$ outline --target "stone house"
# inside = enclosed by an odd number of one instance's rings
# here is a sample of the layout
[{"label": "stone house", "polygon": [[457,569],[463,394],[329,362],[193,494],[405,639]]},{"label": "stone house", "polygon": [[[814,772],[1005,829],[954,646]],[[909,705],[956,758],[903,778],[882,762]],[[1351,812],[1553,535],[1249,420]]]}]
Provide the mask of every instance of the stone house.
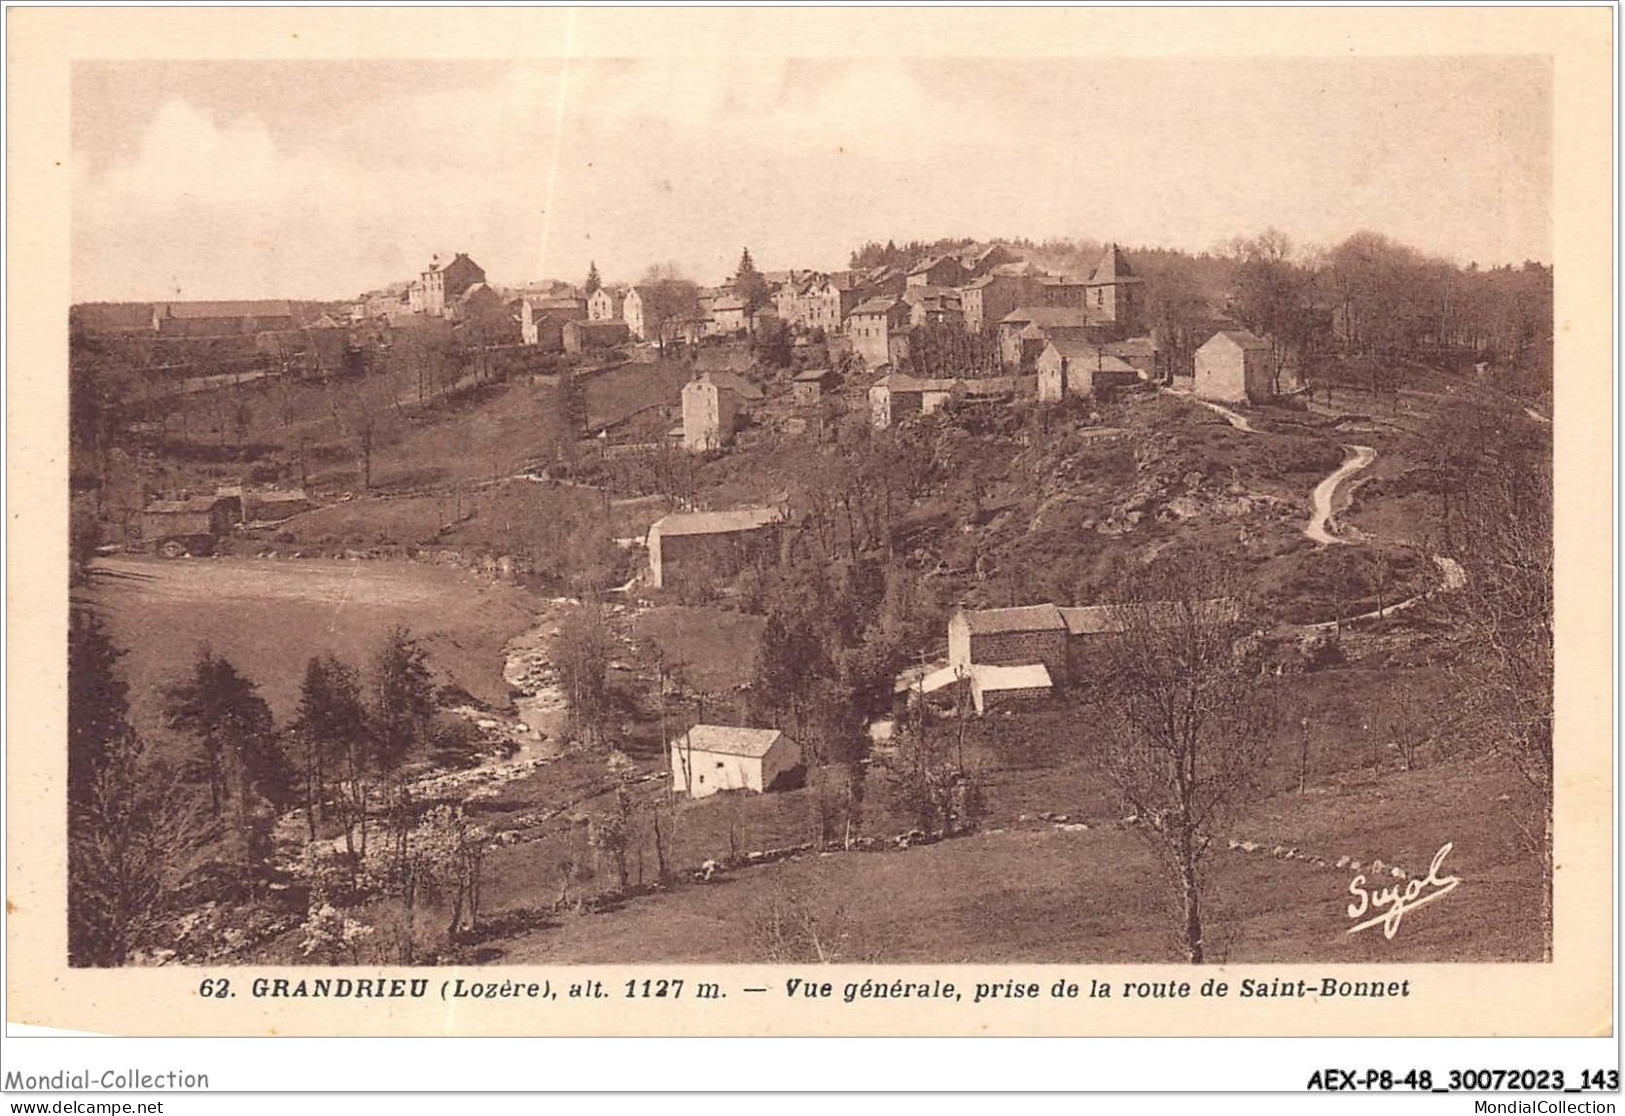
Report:
[{"label": "stone house", "polygon": [[914,415],[933,413],[952,398],[955,388],[961,382],[950,379],[923,379],[897,372],[892,372],[882,377],[871,386],[868,392],[872,427],[877,430],[885,430]]},{"label": "stone house", "polygon": [[1086,312],[1080,309],[1060,307],[1026,306],[1017,308],[1000,319],[998,334],[1001,361],[1007,366],[1021,366],[1032,362],[1042,353],[1044,345],[1057,330],[1081,331],[1087,328]]},{"label": "stone house", "polygon": [[143,509],[140,520],[142,540],[165,554],[210,553],[214,539],[229,534],[233,523],[242,516],[241,498],[235,496],[211,495],[175,500],[155,500]]},{"label": "stone house", "polygon": [[739,396],[732,386],[719,382],[722,374],[707,372],[686,384],[681,393],[684,447],[692,452],[705,452],[721,448],[732,441],[739,409]]},{"label": "stone house", "polygon": [[867,300],[854,309],[848,319],[846,332],[855,353],[872,369],[891,362],[902,355],[898,350],[897,339],[905,334],[910,323],[911,307],[900,298],[880,297]]},{"label": "stone house", "polygon": [[621,320],[623,316],[623,306],[626,296],[625,289],[601,286],[586,299],[587,318],[593,322]]},{"label": "stone house", "polygon": [[792,380],[792,395],[794,403],[798,406],[809,406],[815,404],[821,399],[824,389],[833,376],[831,370],[826,368],[805,369],[795,374]]},{"label": "stone house", "polygon": [[1038,397],[1041,402],[1059,402],[1070,396],[1090,396],[1105,400],[1117,391],[1141,381],[1139,370],[1086,341],[1069,338],[1059,338],[1048,341],[1035,363],[1038,379]]},{"label": "stone house", "polygon": [[1054,687],[1050,673],[1043,663],[1030,663],[1014,666],[978,665],[969,672],[968,680],[973,707],[979,716],[991,711],[1037,704],[1052,696]]},{"label": "stone house", "polygon": [[960,292],[954,288],[923,285],[911,285],[905,288],[903,299],[910,307],[910,325],[915,328],[930,324],[951,324],[962,327],[964,317]]},{"label": "stone house", "polygon": [[994,272],[975,279],[960,288],[961,308],[967,332],[978,333],[986,326],[995,325],[1007,314],[1024,304],[1030,304],[1037,299],[1039,292],[1036,282],[1026,276],[1005,274]]},{"label": "stone house", "polygon": [[241,336],[295,329],[301,324],[296,306],[288,300],[247,300],[243,301],[195,301],[160,303],[152,307],[152,330],[163,336]]},{"label": "stone house", "polygon": [[968,675],[973,667],[984,665],[1013,667],[1042,663],[1051,679],[1067,679],[1067,627],[1059,609],[1052,603],[1038,605],[978,610],[958,609],[950,618],[948,625],[949,666]]},{"label": "stone house", "polygon": [[1220,402],[1245,403],[1263,402],[1274,394],[1275,366],[1273,347],[1270,342],[1246,330],[1221,330],[1195,351],[1193,391],[1198,397]]},{"label": "stone house", "polygon": [[671,740],[669,749],[674,791],[696,799],[704,798],[722,791],[743,790],[764,793],[789,783],[802,764],[802,753],[796,742],[779,730],[699,724]]},{"label": "stone house", "polygon": [[473,284],[486,282],[486,273],[465,253],[458,252],[450,262],[442,265],[436,257],[420,275],[417,298],[422,305],[415,305],[414,310],[433,315],[442,315],[449,305],[453,305]]},{"label": "stone house", "polygon": [[1002,245],[995,244],[979,249],[968,249],[959,255],[959,260],[968,281],[989,273],[997,267],[1019,262],[1020,258],[1014,252]]},{"label": "stone house", "polygon": [[591,321],[576,319],[564,323],[562,330],[562,340],[565,351],[574,355],[598,349],[607,349],[628,342],[630,335],[626,322],[620,321]]},{"label": "stone house", "polygon": [[711,307],[712,333],[719,336],[734,336],[748,332],[750,326],[749,307],[745,299],[735,294],[730,294],[716,300]]},{"label": "stone house", "polygon": [[759,558],[770,558],[777,549],[783,516],[777,509],[758,507],[718,512],[671,513],[651,525],[647,537],[651,582],[654,588],[670,588],[695,579],[722,580],[731,577]]},{"label": "stone house", "polygon": [[519,305],[521,344],[539,346],[545,351],[556,352],[564,350],[563,330],[566,322],[583,320],[583,311],[576,306],[573,299],[561,307],[553,304],[562,300],[530,299],[521,299]]},{"label": "stone house", "polygon": [[914,286],[956,287],[962,284],[969,278],[965,269],[957,258],[951,255],[942,255],[923,259],[907,272],[905,286]]},{"label": "stone house", "polygon": [[1140,336],[1107,343],[1103,348],[1106,353],[1119,359],[1135,368],[1146,381],[1160,383],[1165,380],[1167,371],[1164,351],[1152,336]]}]

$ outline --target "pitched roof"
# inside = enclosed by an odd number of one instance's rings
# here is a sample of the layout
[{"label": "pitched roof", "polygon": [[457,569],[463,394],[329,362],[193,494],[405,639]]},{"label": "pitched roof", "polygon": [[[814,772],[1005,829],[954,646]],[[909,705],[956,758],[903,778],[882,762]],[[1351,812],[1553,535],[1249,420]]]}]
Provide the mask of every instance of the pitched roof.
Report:
[{"label": "pitched roof", "polygon": [[743,311],[749,305],[745,299],[737,295],[729,295],[715,301],[712,307],[713,312],[722,311]]},{"label": "pitched roof", "polygon": [[1105,348],[1107,352],[1119,356],[1154,356],[1161,348],[1151,337],[1137,337],[1109,343]]},{"label": "pitched roof", "polygon": [[1224,337],[1241,348],[1248,350],[1267,350],[1272,347],[1270,342],[1248,330],[1240,329],[1218,331],[1205,343],[1203,347],[1220,337]]},{"label": "pitched roof", "polygon": [[984,692],[993,691],[1044,688],[1052,688],[1052,681],[1046,666],[1040,663],[1010,666],[988,664],[975,664],[970,672],[975,686]]},{"label": "pitched roof", "polygon": [[295,315],[294,304],[288,300],[248,300],[244,301],[193,301],[164,303],[159,305],[159,315],[182,319],[291,317]]},{"label": "pitched roof", "polygon": [[1017,307],[1002,318],[1000,323],[1013,325],[1031,323],[1043,328],[1054,327],[1081,327],[1087,324],[1085,311],[1072,307],[1029,307]]},{"label": "pitched roof", "polygon": [[981,635],[1014,632],[1064,630],[1065,624],[1057,607],[1050,602],[1037,605],[977,610],[960,610],[972,635]]},{"label": "pitched roof", "polygon": [[784,736],[780,730],[762,729],[734,726],[700,724],[693,727],[673,742],[674,748],[754,758],[763,757]]},{"label": "pitched roof", "polygon": [[1126,258],[1115,243],[1107,245],[1101,258],[1089,280],[1090,285],[1102,285],[1116,283],[1136,283],[1142,281],[1129,266]]},{"label": "pitched roof", "polygon": [[229,497],[218,495],[206,495],[177,500],[154,500],[145,507],[144,511],[149,514],[204,513],[213,511],[216,506]]},{"label": "pitched roof", "polygon": [[776,523],[782,518],[780,512],[773,508],[744,508],[727,511],[680,513],[668,514],[650,527],[651,532],[658,530],[662,537],[729,533],[754,530]]},{"label": "pitched roof", "polygon": [[[1176,602],[1150,602],[1142,604],[1130,604],[1062,607],[1058,609],[1070,635],[1117,633],[1126,629],[1128,621],[1136,611],[1143,612],[1155,628],[1175,627],[1186,619],[1184,607]],[[1207,623],[1232,623],[1240,618],[1240,604],[1230,597],[1196,602],[1193,613],[1199,621]]]},{"label": "pitched roof", "polygon": [[852,312],[852,316],[882,314],[889,312],[901,303],[900,299],[888,296],[881,296],[868,299],[856,307]]},{"label": "pitched roof", "polygon": [[753,401],[765,398],[760,386],[737,374],[718,370],[705,372],[690,383],[703,381],[708,382],[718,387],[732,391],[742,398]]},{"label": "pitched roof", "polygon": [[1080,337],[1063,335],[1049,339],[1046,349],[1054,348],[1060,356],[1070,359],[1078,359],[1095,358],[1101,356],[1101,350]]},{"label": "pitched roof", "polygon": [[793,380],[797,382],[805,382],[809,383],[820,382],[830,375],[831,370],[826,368],[805,369],[795,374]]}]

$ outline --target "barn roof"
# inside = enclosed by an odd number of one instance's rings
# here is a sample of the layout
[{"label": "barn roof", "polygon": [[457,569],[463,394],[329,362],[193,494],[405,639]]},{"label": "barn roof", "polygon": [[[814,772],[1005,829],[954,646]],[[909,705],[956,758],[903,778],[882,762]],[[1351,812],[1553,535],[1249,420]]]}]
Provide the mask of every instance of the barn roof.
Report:
[{"label": "barn roof", "polygon": [[1030,323],[1041,328],[1064,327],[1082,327],[1088,324],[1084,310],[1071,307],[1039,307],[1019,307],[1011,311],[1001,319],[1001,324],[1017,325]]},{"label": "barn roof", "polygon": [[165,316],[180,319],[294,317],[295,311],[293,303],[287,300],[247,300],[243,301],[196,301],[160,303],[160,313]]},{"label": "barn roof", "polygon": [[782,517],[777,508],[744,508],[726,511],[683,513],[671,513],[656,522],[649,530],[659,532],[663,537],[727,533],[754,530],[779,521]]},{"label": "barn roof", "polygon": [[753,758],[763,757],[783,736],[782,731],[734,726],[700,724],[693,727],[673,742],[675,748]]},{"label": "barn roof", "polygon": [[[1183,622],[1186,614],[1182,605],[1176,602],[1151,602],[1142,604],[1132,604],[1060,607],[1058,610],[1070,635],[1117,633],[1125,630],[1128,618],[1136,610],[1143,610],[1153,625],[1160,628],[1173,627]],[[1240,616],[1239,603],[1230,597],[1196,602],[1195,614],[1199,621],[1210,623],[1234,623]]]},{"label": "barn roof", "polygon": [[216,495],[211,496],[198,496],[177,500],[156,500],[149,503],[144,510],[147,514],[211,513],[217,505],[227,497]]},{"label": "barn roof", "polygon": [[1101,355],[1101,350],[1080,337],[1065,335],[1051,338],[1046,348],[1053,348],[1061,356],[1070,359],[1094,358]]},{"label": "barn roof", "polygon": [[1248,330],[1240,329],[1218,330],[1204,345],[1209,344],[1222,337],[1245,350],[1267,350],[1271,348],[1270,342]]},{"label": "barn roof", "polygon": [[1046,666],[1040,663],[1013,666],[976,664],[972,668],[972,675],[975,685],[984,692],[1041,688],[1045,689],[1052,688],[1052,681]]},{"label": "barn roof", "polygon": [[720,388],[729,390],[744,399],[754,401],[763,399],[764,395],[760,387],[749,380],[737,374],[719,370],[703,372],[694,382],[707,381]]},{"label": "barn roof", "polygon": [[1162,349],[1152,337],[1136,337],[1109,343],[1105,347],[1106,352],[1119,356],[1153,356]]},{"label": "barn roof", "polygon": [[961,610],[971,635],[979,635],[1018,632],[1061,630],[1065,628],[1060,612],[1053,603],[1046,603],[1037,605],[977,610]]}]

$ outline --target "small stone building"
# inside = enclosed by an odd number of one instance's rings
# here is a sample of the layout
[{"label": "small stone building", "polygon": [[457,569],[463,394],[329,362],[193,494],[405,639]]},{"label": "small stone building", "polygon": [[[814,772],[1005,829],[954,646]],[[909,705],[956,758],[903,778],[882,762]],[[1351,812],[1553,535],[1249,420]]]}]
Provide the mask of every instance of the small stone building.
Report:
[{"label": "small stone building", "polygon": [[212,495],[176,500],[159,500],[149,503],[143,510],[141,517],[141,532],[143,541],[165,553],[209,553],[215,538],[229,534],[233,523],[242,514],[240,497]]},{"label": "small stone building", "polygon": [[1046,666],[1040,662],[1014,666],[978,665],[969,672],[969,683],[973,706],[978,714],[1013,707],[1028,706],[1042,702],[1053,695],[1053,683]]},{"label": "small stone building", "polygon": [[872,369],[888,363],[901,355],[900,349],[906,349],[906,338],[911,318],[911,307],[900,298],[879,297],[869,299],[855,308],[847,320],[846,332],[854,353],[864,360],[866,366]]},{"label": "small stone building", "polygon": [[1051,680],[1067,678],[1067,627],[1058,608],[1049,602],[1041,605],[979,610],[957,609],[948,622],[949,666],[967,671],[983,665],[1002,666],[1023,666],[1040,663],[1045,667]]},{"label": "small stone building", "polygon": [[692,452],[705,452],[721,448],[732,441],[739,408],[739,397],[733,389],[715,381],[713,373],[703,373],[684,386],[681,394],[684,438],[684,447]]},{"label": "small stone building", "polygon": [[728,579],[759,558],[771,557],[777,549],[782,515],[777,509],[759,507],[717,512],[671,513],[650,526],[647,541],[652,586],[667,589],[697,578]]},{"label": "small stone building", "polygon": [[573,320],[565,323],[562,329],[562,340],[565,351],[574,354],[610,348],[626,343],[631,337],[626,323],[621,321],[595,321]]},{"label": "small stone building", "polygon": [[1038,397],[1041,402],[1059,402],[1070,396],[1090,396],[1103,399],[1122,389],[1138,383],[1142,379],[1138,370],[1120,359],[1085,341],[1067,338],[1049,340],[1035,364],[1038,375]]},{"label": "small stone building", "polygon": [[1198,397],[1219,402],[1242,403],[1260,403],[1274,395],[1275,368],[1273,347],[1269,341],[1246,330],[1221,330],[1195,351],[1193,391]]},{"label": "small stone building", "polygon": [[674,791],[698,799],[729,790],[747,790],[759,793],[767,792],[792,781],[792,776],[802,765],[801,751],[797,743],[779,730],[700,724],[671,740],[669,749]]},{"label": "small stone building", "polygon": [[832,376],[831,370],[826,368],[803,370],[794,376],[792,382],[793,402],[799,406],[809,406],[818,403]]}]

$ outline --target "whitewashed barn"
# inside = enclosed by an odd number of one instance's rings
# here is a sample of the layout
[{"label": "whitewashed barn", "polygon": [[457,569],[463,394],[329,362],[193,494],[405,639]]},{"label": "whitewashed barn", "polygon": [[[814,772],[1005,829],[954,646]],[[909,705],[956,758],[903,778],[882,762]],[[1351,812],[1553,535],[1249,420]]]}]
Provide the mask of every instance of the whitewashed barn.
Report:
[{"label": "whitewashed barn", "polygon": [[801,752],[797,743],[778,730],[702,724],[675,738],[670,745],[673,788],[694,798],[703,798],[724,790],[746,789],[760,793],[773,789],[775,782],[801,764]]}]

